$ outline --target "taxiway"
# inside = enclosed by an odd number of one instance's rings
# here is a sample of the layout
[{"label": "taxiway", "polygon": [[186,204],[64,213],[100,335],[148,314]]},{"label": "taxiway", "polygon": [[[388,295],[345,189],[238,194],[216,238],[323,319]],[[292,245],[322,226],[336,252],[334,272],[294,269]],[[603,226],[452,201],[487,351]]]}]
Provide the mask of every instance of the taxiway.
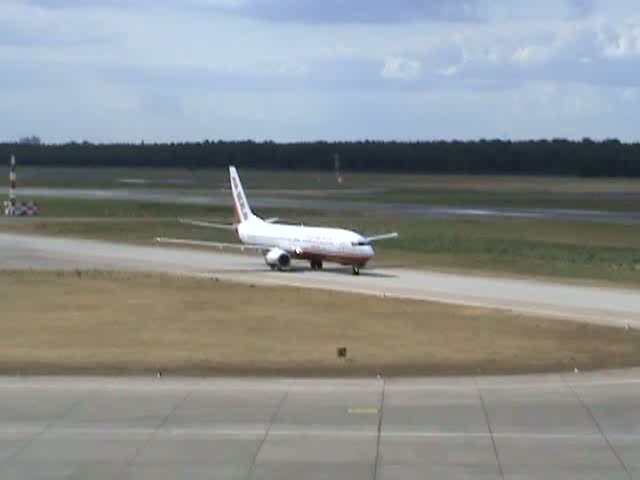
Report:
[{"label": "taxiway", "polygon": [[34,378],[0,377],[0,477],[4,479],[238,479],[421,479],[425,478],[524,479],[627,479],[640,477],[640,405],[640,370],[622,372],[486,378],[332,380],[254,379]]},{"label": "taxiway", "polygon": [[193,250],[160,246],[139,246],[95,241],[0,233],[0,269],[107,269],[167,272],[201,276],[211,276],[249,283],[293,286],[344,291],[373,295],[416,299],[503,309],[529,314],[557,317],[611,325],[640,327],[640,296],[636,290],[610,287],[582,286],[530,280],[482,276],[472,276],[447,273],[391,268],[364,270],[362,276],[352,276],[349,269],[335,268],[320,272],[310,271],[306,266],[287,272],[271,272],[264,264],[262,258],[256,256],[221,253],[217,251]]}]

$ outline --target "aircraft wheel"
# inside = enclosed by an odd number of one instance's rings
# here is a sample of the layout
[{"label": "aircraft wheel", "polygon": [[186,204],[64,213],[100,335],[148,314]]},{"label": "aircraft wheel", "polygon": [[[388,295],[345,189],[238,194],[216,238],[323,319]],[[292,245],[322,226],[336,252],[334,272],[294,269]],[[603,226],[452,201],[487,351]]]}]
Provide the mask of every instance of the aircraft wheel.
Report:
[{"label": "aircraft wheel", "polygon": [[360,274],[360,268],[356,266],[353,266],[352,271],[354,276],[355,274],[356,276]]},{"label": "aircraft wheel", "polygon": [[318,260],[311,260],[310,262],[310,266],[312,270],[321,270],[323,266],[322,261]]},{"label": "aircraft wheel", "polygon": [[277,270],[276,269],[276,266],[274,265],[269,265],[270,269],[273,271]]}]

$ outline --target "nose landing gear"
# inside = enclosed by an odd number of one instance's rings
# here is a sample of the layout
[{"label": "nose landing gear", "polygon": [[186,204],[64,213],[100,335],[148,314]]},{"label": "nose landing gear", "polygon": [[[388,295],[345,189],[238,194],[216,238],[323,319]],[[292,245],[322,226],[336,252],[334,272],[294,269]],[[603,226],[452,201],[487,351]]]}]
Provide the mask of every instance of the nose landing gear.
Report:
[{"label": "nose landing gear", "polygon": [[354,265],[352,268],[352,271],[353,275],[357,275],[356,276],[360,274],[360,267]]}]

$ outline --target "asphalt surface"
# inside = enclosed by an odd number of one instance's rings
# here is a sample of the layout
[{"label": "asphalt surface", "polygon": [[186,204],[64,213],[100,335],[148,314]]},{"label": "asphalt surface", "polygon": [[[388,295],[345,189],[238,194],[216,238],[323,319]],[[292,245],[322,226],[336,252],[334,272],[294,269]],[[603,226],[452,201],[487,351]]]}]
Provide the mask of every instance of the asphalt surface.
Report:
[{"label": "asphalt surface", "polygon": [[[0,479],[278,479],[396,479],[453,478],[508,479],[640,479],[640,369],[626,371],[579,373],[519,377],[343,380],[264,379],[0,377]],[[640,295],[631,290],[582,287],[530,281],[466,276],[396,269],[372,270],[354,278],[346,268],[314,273],[305,268],[283,273],[270,272],[259,257],[161,247],[145,247],[90,241],[7,234],[0,234],[0,269],[53,269],[98,268],[172,272],[194,275],[209,275],[243,282],[292,285],[488,306],[604,323],[640,325]]]},{"label": "asphalt surface", "polygon": [[0,377],[0,479],[23,479],[272,479],[276,480],[321,479],[420,479],[429,478],[518,479],[640,479],[640,370],[623,372],[487,378],[320,380],[266,379],[22,378]]},{"label": "asphalt surface", "polygon": [[259,256],[220,253],[216,250],[192,250],[159,246],[140,246],[94,241],[11,234],[0,234],[0,269],[105,269],[168,272],[216,277],[249,283],[294,286],[443,302],[503,309],[523,313],[572,319],[597,323],[640,328],[640,295],[637,290],[599,287],[578,286],[520,279],[460,275],[436,272],[389,268],[381,269],[365,269],[360,276],[353,276],[349,268],[328,268],[322,272],[311,271],[306,264],[301,263],[290,272],[271,272]]},{"label": "asphalt surface", "polygon": [[[429,218],[524,218],[565,221],[618,223],[634,225],[640,223],[640,212],[615,212],[590,210],[553,209],[531,208],[498,208],[433,206],[418,204],[403,204],[315,199],[256,197],[251,196],[251,205],[260,208],[288,208],[337,211],[361,211],[365,205],[367,210],[395,214],[404,214]],[[128,200],[180,204],[219,206],[231,206],[231,200],[229,192],[209,195],[147,190],[128,190],[124,189],[104,190],[61,188],[20,188],[21,197],[28,198],[32,196],[60,198]],[[0,188],[0,195],[7,192],[7,188]]]}]

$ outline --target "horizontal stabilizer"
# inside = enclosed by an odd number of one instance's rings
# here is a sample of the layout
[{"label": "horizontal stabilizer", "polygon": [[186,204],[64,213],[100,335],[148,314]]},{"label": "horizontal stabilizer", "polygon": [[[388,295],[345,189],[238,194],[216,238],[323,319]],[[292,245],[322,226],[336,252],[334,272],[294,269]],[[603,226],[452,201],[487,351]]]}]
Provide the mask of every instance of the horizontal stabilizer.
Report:
[{"label": "horizontal stabilizer", "polygon": [[185,219],[179,219],[178,221],[183,224],[203,227],[220,229],[229,230],[234,230],[236,225],[225,224],[221,224],[208,222],[200,221]]},{"label": "horizontal stabilizer", "polygon": [[369,242],[374,242],[374,241],[390,239],[396,238],[400,235],[396,232],[392,232],[394,233],[391,233],[379,235],[368,237],[365,239]]},{"label": "horizontal stabilizer", "polygon": [[182,239],[176,239],[159,237],[155,239],[158,243],[162,243],[180,245],[197,246],[223,249],[227,248],[241,250],[239,251],[252,250],[262,251],[265,250],[269,250],[273,247],[265,245],[231,243],[214,242]]}]

